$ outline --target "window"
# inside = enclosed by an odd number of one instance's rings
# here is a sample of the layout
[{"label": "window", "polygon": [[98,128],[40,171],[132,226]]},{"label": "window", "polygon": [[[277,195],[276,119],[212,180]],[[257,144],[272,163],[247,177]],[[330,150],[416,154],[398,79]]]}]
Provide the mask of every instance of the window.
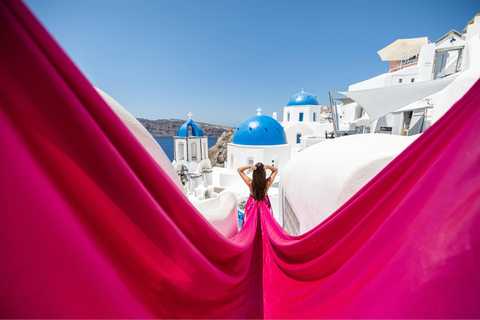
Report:
[{"label": "window", "polygon": [[287,120],[289,123],[290,119],[290,112],[288,112],[287,115]]},{"label": "window", "polygon": [[402,132],[402,136],[408,136],[408,132],[410,128],[410,124],[412,119],[413,111],[407,111],[409,112],[404,112],[404,120]]},{"label": "window", "polygon": [[301,133],[297,133],[296,138],[296,143],[299,144],[301,140],[300,137],[301,139]]},{"label": "window", "polygon": [[436,53],[434,71],[434,75],[433,79],[442,78],[451,74],[453,74],[459,71],[461,61],[462,51],[461,49],[455,49],[451,50],[445,50],[437,51]]},{"label": "window", "polygon": [[303,120],[303,112],[300,112],[299,115],[299,122],[302,122]]},{"label": "window", "polygon": [[279,166],[279,157],[276,155],[275,155],[272,160],[272,166],[273,166],[278,168]]},{"label": "window", "polygon": [[316,114],[314,111],[313,116],[313,120],[315,123],[316,119]]},{"label": "window", "polygon": [[397,82],[402,83],[403,79],[399,79],[399,81]]},{"label": "window", "polygon": [[411,82],[413,83],[415,79],[413,78],[411,78]]},{"label": "window", "polygon": [[[252,165],[254,164],[254,160],[253,157],[248,157],[247,162],[248,165]],[[252,169],[248,169],[248,173],[254,172],[253,171]]]}]

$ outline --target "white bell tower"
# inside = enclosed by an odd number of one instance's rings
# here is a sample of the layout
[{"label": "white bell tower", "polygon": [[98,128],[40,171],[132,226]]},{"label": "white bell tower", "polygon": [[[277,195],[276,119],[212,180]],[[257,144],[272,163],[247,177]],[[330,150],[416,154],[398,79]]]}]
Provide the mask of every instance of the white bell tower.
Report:
[{"label": "white bell tower", "polygon": [[189,110],[187,122],[181,125],[174,139],[174,160],[172,163],[176,170],[187,192],[193,192],[197,187],[212,184],[212,166],[208,156],[208,137],[204,136],[202,128],[192,120],[193,114]]}]

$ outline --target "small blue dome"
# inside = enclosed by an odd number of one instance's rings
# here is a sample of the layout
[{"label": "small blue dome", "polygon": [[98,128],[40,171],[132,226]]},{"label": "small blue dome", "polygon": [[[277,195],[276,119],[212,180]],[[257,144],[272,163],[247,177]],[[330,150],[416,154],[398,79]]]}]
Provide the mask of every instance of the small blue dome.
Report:
[{"label": "small blue dome", "polygon": [[271,117],[264,115],[255,115],[243,120],[236,128],[233,137],[233,143],[240,145],[274,145],[287,144],[286,136],[283,128],[280,123]]},{"label": "small blue dome", "polygon": [[203,131],[200,126],[195,123],[194,123],[192,119],[189,119],[189,120],[180,126],[178,130],[177,135],[179,137],[188,137],[189,135],[189,127],[193,128],[192,129],[192,135],[189,136],[201,137],[205,136],[204,135]]},{"label": "small blue dome", "polygon": [[286,106],[308,105],[319,105],[318,100],[317,102],[316,96],[312,95],[311,93],[305,92],[302,89],[302,92],[298,93],[291,97]]}]

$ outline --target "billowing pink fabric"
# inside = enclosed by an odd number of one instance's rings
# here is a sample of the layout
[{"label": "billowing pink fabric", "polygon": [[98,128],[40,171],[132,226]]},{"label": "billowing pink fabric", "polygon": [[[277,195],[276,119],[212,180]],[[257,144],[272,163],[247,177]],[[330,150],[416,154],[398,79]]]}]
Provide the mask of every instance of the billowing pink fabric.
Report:
[{"label": "billowing pink fabric", "polygon": [[[245,213],[243,222],[242,227],[246,222],[247,220],[251,219],[250,216],[256,216],[258,215],[257,211],[258,211],[260,207],[259,203],[255,201],[252,195],[250,195],[245,205]],[[263,202],[265,208],[267,212],[272,212],[270,200],[268,196],[269,195],[266,195]]]},{"label": "billowing pink fabric", "polygon": [[448,113],[326,221],[305,235],[290,237],[277,225],[264,202],[246,211],[246,225],[233,239],[225,239],[199,214],[99,96],[90,84],[22,3],[12,0],[0,0],[0,318],[366,318],[480,318],[480,199],[480,83],[476,84]]},{"label": "billowing pink fabric", "polygon": [[235,239],[228,240],[215,231],[185,198],[162,170],[140,145],[69,59],[20,1],[0,1],[0,128],[0,278],[0,318],[150,318],[190,318],[194,317],[223,318],[262,317],[261,246],[255,218]]},{"label": "billowing pink fabric", "polygon": [[480,231],[480,100],[480,80],[451,110],[328,219],[312,230],[300,236],[289,236],[276,224],[266,208],[262,208],[262,228],[264,232],[264,295],[265,317],[288,318],[480,318]]}]

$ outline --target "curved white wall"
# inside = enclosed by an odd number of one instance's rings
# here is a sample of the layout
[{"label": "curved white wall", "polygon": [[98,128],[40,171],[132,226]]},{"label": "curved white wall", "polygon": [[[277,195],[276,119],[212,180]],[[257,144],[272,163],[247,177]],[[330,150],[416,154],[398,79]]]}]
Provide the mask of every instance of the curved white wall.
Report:
[{"label": "curved white wall", "polygon": [[95,87],[96,90],[122,121],[128,128],[140,143],[177,186],[183,192],[185,192],[178,178],[177,174],[170,161],[163,150],[152,136],[139,121],[124,108],[120,104],[107,94],[101,90]]},{"label": "curved white wall", "polygon": [[225,193],[220,197],[198,201],[192,201],[192,203],[199,212],[211,223],[214,228],[227,238],[230,238],[237,234],[239,229],[238,224],[237,198],[231,193]]},{"label": "curved white wall", "polygon": [[445,114],[476,82],[480,77],[480,64],[477,65],[463,72],[449,85],[441,91],[438,95],[435,100],[435,104],[433,108],[432,121],[432,125]]},{"label": "curved white wall", "polygon": [[364,134],[348,136],[330,140],[311,146],[290,160],[282,171],[282,179],[280,180],[281,194],[286,195],[298,219],[300,233],[306,232],[321,222],[331,214],[379,172],[415,139],[411,137],[397,136],[382,134]]}]

